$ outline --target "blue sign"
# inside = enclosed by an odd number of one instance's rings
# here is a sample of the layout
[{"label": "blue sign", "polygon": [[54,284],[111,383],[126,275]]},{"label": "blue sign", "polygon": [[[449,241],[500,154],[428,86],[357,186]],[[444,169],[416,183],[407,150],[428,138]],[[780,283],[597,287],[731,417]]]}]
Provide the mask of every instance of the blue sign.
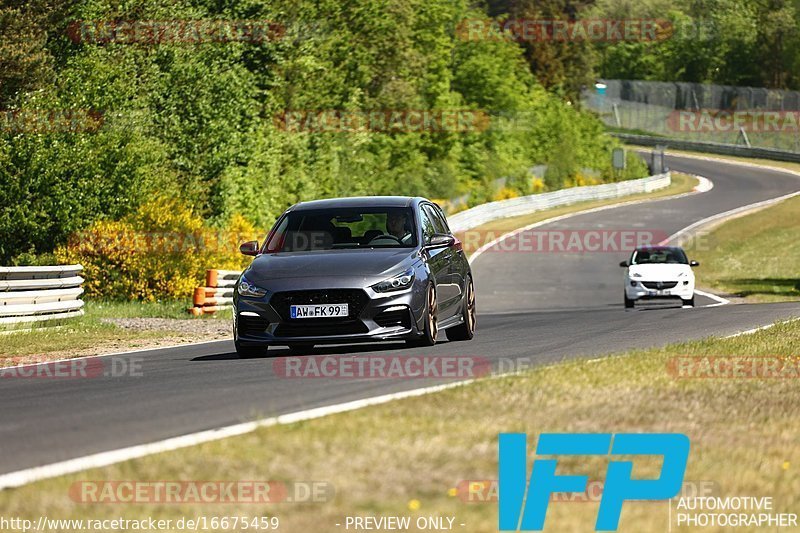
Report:
[{"label": "blue sign", "polygon": [[499,527],[500,531],[539,531],[543,529],[548,505],[553,493],[585,492],[589,477],[582,475],[555,475],[557,459],[541,459],[537,456],[580,455],[652,455],[663,456],[662,470],[658,479],[631,479],[633,461],[611,461],[608,466],[604,488],[595,527],[599,531],[617,531],[623,503],[627,500],[666,500],[678,495],[683,482],[690,448],[689,438],[682,434],[544,434],[539,436],[529,486],[526,479],[527,467],[527,435],[522,433],[501,433],[499,437],[499,481],[498,485]]}]

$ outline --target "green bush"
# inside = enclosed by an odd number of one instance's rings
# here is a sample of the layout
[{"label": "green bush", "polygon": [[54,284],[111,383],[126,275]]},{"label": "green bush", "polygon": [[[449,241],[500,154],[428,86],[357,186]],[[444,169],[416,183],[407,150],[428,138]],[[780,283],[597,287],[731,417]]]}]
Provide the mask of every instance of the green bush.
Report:
[{"label": "green bush", "polygon": [[[102,126],[93,131],[49,133],[0,131],[0,264],[67,248],[69,236],[115,224],[132,224],[137,210],[155,195],[179,197],[205,228],[224,228],[236,213],[260,227],[268,227],[287,206],[301,200],[342,195],[401,194],[448,198],[470,193],[470,203],[488,201],[497,195],[496,179],[505,178],[504,196],[534,192],[528,168],[547,163],[546,188],[560,188],[587,167],[610,180],[610,150],[615,144],[595,117],[579,111],[538,85],[518,44],[510,40],[464,41],[455,31],[462,19],[486,16],[461,0],[355,0],[344,5],[338,0],[248,0],[237,3],[179,0],[167,6],[155,0],[110,4],[103,0],[31,0],[23,17],[1,7],[0,12],[19,21],[6,45],[16,58],[36,53],[27,79],[24,61],[8,76],[19,90],[0,96],[8,108],[97,110],[102,115]],[[288,29],[284,38],[263,43],[96,44],[71,42],[65,29],[71,21],[106,20],[245,19],[278,21]],[[473,109],[492,118],[484,127],[468,131],[298,133],[279,129],[274,119],[287,110],[424,110]],[[149,298],[159,290],[172,291],[165,287],[115,288],[111,292]],[[641,167],[629,165],[629,177],[638,177]],[[29,35],[40,36],[33,45]]]}]

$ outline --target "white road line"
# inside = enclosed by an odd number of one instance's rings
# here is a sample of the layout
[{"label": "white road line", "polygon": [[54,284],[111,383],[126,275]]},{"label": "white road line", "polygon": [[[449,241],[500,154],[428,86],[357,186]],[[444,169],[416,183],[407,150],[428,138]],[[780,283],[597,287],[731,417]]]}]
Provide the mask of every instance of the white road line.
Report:
[{"label": "white road line", "polygon": [[695,288],[695,293],[705,297],[713,300],[718,303],[703,306],[703,308],[708,308],[720,306],[729,304],[731,301],[720,296],[714,294],[699,290]]},{"label": "white road line", "polygon": [[786,324],[794,322],[800,319],[800,318],[793,318],[793,319],[777,322],[763,326],[758,327],[739,332],[723,337],[725,339],[735,338],[741,336],[749,335],[757,332],[769,329],[776,326],[780,324]]},{"label": "white road line", "polygon": [[[662,200],[670,200],[694,194],[707,192],[713,189],[713,182],[707,178],[700,176],[692,175],[701,182],[691,192],[663,198],[647,199],[626,202],[584,210],[555,217],[534,223],[507,233],[479,247],[469,258],[470,265],[485,251],[507,239],[540,226],[575,216],[621,207]],[[696,293],[715,301],[716,303],[701,307],[707,308],[730,304],[729,300],[704,291],[695,290]],[[677,236],[690,230],[700,224],[696,223],[683,229],[658,244],[664,244],[672,240]],[[715,215],[705,220],[720,216]]]},{"label": "white road line", "polygon": [[468,258],[471,265],[481,255],[487,250],[496,245],[523,232],[548,224],[581,215],[646,203],[678,199],[688,196],[698,194],[709,191],[713,188],[713,182],[705,177],[697,176],[692,176],[700,179],[700,182],[692,191],[671,196],[656,198],[648,198],[617,203],[597,207],[574,212],[550,218],[516,229],[504,234],[481,246]]},{"label": "white road line", "polygon": [[457,382],[389,394],[291,413],[274,417],[181,436],[154,442],[86,456],[38,467],[31,468],[0,475],[0,490],[19,486],[45,479],[75,473],[88,469],[102,467],[152,454],[165,452],[248,433],[261,428],[304,421],[381,404],[400,399],[419,396],[469,384],[474,380],[466,380]]},{"label": "white road line", "polygon": [[[373,405],[385,403],[399,399],[424,395],[455,387],[466,385],[473,382],[472,379],[458,382],[383,395],[274,417],[181,436],[145,444],[100,453],[42,466],[0,475],[0,490],[19,486],[40,480],[78,472],[86,469],[106,466],[156,453],[169,451],[251,432],[259,428],[301,421],[354,410]],[[674,199],[698,193],[693,191],[688,193],[662,198],[637,200],[590,209],[548,219],[511,232],[480,248],[469,259],[470,265],[484,251],[493,245],[521,232],[552,222],[579,215],[630,205]],[[155,349],[143,349],[130,352],[122,352],[108,355],[121,355]],[[205,341],[194,344],[202,344],[221,341]],[[188,346],[188,344],[175,346],[169,348]]]},{"label": "white road line", "polygon": [[674,241],[678,245],[692,232],[698,228],[708,224],[734,218],[745,215],[750,211],[762,209],[791,198],[800,195],[800,191],[796,191],[782,196],[750,204],[704,218],[680,230],[659,243],[661,245]]}]

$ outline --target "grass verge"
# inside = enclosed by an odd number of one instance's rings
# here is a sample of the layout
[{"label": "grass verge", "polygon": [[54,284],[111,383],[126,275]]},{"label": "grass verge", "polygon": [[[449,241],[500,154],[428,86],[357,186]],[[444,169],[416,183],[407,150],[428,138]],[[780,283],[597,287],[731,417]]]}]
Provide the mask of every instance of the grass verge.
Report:
[{"label": "grass verge", "polygon": [[[0,365],[3,358],[10,360],[49,360],[176,344],[228,337],[230,312],[226,311],[199,319],[188,319],[185,311],[191,303],[187,300],[156,303],[122,302],[86,302],[86,316],[73,320],[33,325],[33,330],[3,335],[3,346],[0,350]],[[697,183],[695,178],[674,172],[670,186],[655,192],[601,201],[584,202],[519,217],[505,218],[475,229],[482,235],[494,234],[498,236],[508,231],[549,218],[596,207],[647,198],[662,198],[690,191]]]},{"label": "grass verge", "polygon": [[189,319],[186,310],[190,305],[190,299],[161,302],[120,302],[86,301],[85,315],[76,319],[56,320],[46,323],[35,323],[19,331],[4,330],[0,338],[0,365],[20,362],[49,360],[184,343],[226,337],[229,332],[230,311],[226,311],[215,315]]},{"label": "grass verge", "polygon": [[[497,531],[497,503],[469,502],[465,492],[458,490],[464,480],[494,480],[497,476],[497,438],[499,432],[526,432],[531,446],[536,435],[543,432],[679,432],[690,436],[692,448],[685,480],[713,487],[714,496],[772,496],[775,512],[796,512],[800,505],[800,437],[798,363],[784,367],[784,378],[719,377],[715,379],[680,378],[672,371],[676,357],[745,357],[754,363],[767,356],[795,355],[800,342],[800,321],[794,321],[752,334],[729,339],[710,339],[621,354],[591,362],[575,360],[510,376],[483,379],[467,386],[310,421],[262,429],[249,434],[41,482],[0,493],[0,503],[7,517],[136,518],[151,516],[167,519],[202,516],[278,516],[283,531],[339,531],[346,515],[454,516],[456,529],[473,532]],[[69,497],[71,485],[86,480],[275,480],[282,481],[313,480],[330,483],[336,494],[325,503],[221,504],[81,504]],[[669,524],[668,502],[628,502],[624,507],[619,531],[667,531]],[[598,502],[571,503],[551,503],[545,530],[558,531],[592,531]],[[560,473],[588,474],[590,479],[602,480],[607,458],[560,458]],[[659,461],[637,460],[634,476],[657,476]],[[676,502],[672,502],[673,531],[688,530],[676,524]]]},{"label": "grass verge", "polygon": [[697,270],[698,278],[713,291],[737,296],[754,302],[795,301],[800,299],[800,217],[800,197],[794,197],[771,207],[725,222],[701,237],[691,239],[687,246],[687,252],[702,265]]}]

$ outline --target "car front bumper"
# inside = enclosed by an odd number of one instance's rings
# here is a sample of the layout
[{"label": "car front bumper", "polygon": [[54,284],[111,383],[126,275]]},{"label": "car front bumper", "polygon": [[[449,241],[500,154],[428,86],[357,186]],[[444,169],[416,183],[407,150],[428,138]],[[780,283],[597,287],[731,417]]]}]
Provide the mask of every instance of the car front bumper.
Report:
[{"label": "car front bumper", "polygon": [[[243,346],[254,345],[325,344],[416,339],[421,335],[425,297],[424,284],[414,283],[411,288],[403,291],[384,293],[377,293],[370,288],[344,287],[328,288],[296,289],[274,292],[261,299],[234,296],[234,338]],[[328,303],[345,303],[350,306],[350,315],[346,318],[324,318],[290,319],[289,306],[295,304]]]},{"label": "car front bumper", "polygon": [[[658,281],[653,281],[634,279],[627,279],[625,286],[625,293],[627,298],[631,300],[650,299],[662,299],[679,298],[685,300],[690,300],[694,294],[694,282],[689,279],[685,285],[683,280],[675,282],[673,279],[672,283],[676,283],[675,287],[667,287],[671,282],[664,282],[664,287],[659,289],[657,285]],[[645,286],[644,283],[650,284],[650,287]]]}]

